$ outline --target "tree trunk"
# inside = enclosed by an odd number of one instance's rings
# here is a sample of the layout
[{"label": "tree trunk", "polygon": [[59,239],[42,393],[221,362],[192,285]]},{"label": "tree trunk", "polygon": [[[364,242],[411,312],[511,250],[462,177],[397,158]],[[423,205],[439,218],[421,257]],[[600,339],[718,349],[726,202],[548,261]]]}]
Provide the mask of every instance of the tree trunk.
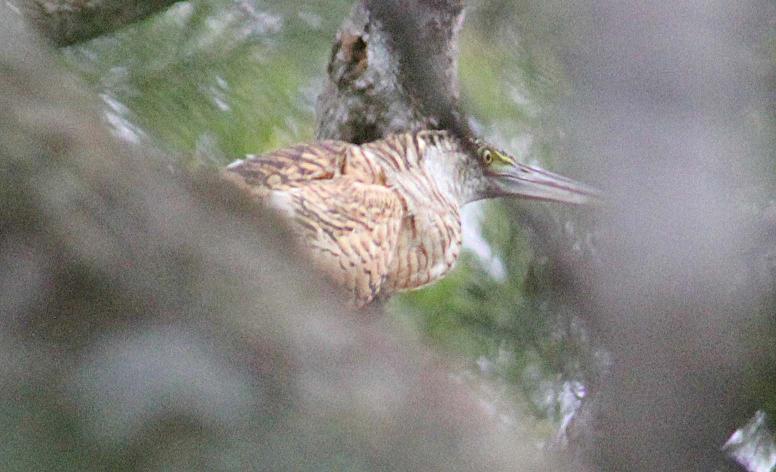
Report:
[{"label": "tree trunk", "polygon": [[406,2],[398,0],[378,2],[362,0],[356,2],[350,15],[344,22],[337,35],[328,69],[328,75],[324,90],[318,97],[317,112],[317,139],[337,139],[357,143],[375,140],[389,134],[432,128],[463,129],[465,125],[458,112],[457,37],[463,21],[463,6],[460,0]]}]

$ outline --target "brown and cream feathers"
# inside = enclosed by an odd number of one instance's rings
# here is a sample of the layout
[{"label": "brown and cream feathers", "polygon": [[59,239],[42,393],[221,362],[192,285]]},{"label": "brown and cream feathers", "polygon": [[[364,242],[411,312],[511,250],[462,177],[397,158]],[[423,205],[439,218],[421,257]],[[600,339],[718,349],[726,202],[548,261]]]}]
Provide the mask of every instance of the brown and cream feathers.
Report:
[{"label": "brown and cream feathers", "polygon": [[454,138],[444,132],[423,131],[390,136],[380,141],[359,145],[336,141],[324,141],[287,148],[235,162],[226,169],[224,175],[262,203],[277,210],[288,219],[298,238],[298,243],[318,268],[349,291],[355,304],[361,307],[377,298],[429,284],[445,275],[455,263],[461,247],[461,189],[447,178],[442,183],[436,174],[462,157]]}]

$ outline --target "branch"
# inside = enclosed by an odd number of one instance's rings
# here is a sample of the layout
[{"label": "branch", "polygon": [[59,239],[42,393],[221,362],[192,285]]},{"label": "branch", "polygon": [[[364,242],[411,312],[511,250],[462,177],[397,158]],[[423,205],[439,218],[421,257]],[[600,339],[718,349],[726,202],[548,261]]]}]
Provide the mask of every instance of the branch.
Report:
[{"label": "branch", "polygon": [[85,41],[116,30],[154,14],[181,0],[89,0],[23,0],[22,4],[25,12],[35,26],[56,46],[66,46]]}]

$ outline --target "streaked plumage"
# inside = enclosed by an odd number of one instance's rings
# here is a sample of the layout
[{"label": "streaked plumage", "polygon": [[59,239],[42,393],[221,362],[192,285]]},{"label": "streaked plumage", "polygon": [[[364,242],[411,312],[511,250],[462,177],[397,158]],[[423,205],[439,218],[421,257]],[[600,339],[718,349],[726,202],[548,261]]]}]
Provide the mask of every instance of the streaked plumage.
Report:
[{"label": "streaked plumage", "polygon": [[445,131],[421,131],[390,136],[375,142],[359,145],[336,141],[323,141],[307,145],[299,145],[260,156],[249,156],[228,166],[224,175],[263,203],[276,209],[287,217],[312,261],[335,281],[350,290],[356,305],[365,305],[376,298],[423,286],[441,278],[453,267],[461,248],[461,207],[472,200],[507,194],[495,181],[505,179],[503,171],[508,170],[517,176],[515,169],[541,173],[561,196],[526,194],[529,198],[557,199],[579,203],[594,191],[562,177],[516,163],[504,153],[478,143],[465,143]]}]

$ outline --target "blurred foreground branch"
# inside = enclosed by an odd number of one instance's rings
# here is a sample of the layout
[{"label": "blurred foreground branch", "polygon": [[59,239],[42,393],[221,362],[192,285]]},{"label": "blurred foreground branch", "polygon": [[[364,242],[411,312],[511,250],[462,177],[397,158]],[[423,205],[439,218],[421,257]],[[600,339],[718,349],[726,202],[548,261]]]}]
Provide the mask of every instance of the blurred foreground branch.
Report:
[{"label": "blurred foreground branch", "polygon": [[106,33],[112,32],[134,22],[141,20],[152,14],[160,11],[182,0],[136,0],[132,1],[118,0],[19,0],[22,9],[41,33],[57,46],[66,46],[85,41]]},{"label": "blurred foreground branch", "polygon": [[570,26],[553,36],[575,91],[562,110],[574,159],[597,167],[596,174],[609,194],[613,206],[602,214],[598,249],[604,264],[591,279],[592,293],[577,307],[596,329],[594,335],[611,356],[608,373],[588,396],[589,444],[582,452],[590,466],[606,470],[652,471],[657,470],[707,471],[734,468],[721,451],[721,444],[763,404],[755,385],[771,374],[776,344],[767,327],[775,321],[765,309],[762,284],[752,277],[751,252],[762,256],[771,248],[752,244],[752,229],[758,216],[747,210],[763,154],[768,152],[762,139],[774,130],[755,123],[772,112],[762,108],[767,101],[767,73],[773,62],[760,60],[755,52],[773,25],[774,11],[766,2],[755,0],[733,4],[726,2],[682,1],[677,4],[628,1],[599,1],[535,6],[550,19],[543,27],[561,24]]}]

